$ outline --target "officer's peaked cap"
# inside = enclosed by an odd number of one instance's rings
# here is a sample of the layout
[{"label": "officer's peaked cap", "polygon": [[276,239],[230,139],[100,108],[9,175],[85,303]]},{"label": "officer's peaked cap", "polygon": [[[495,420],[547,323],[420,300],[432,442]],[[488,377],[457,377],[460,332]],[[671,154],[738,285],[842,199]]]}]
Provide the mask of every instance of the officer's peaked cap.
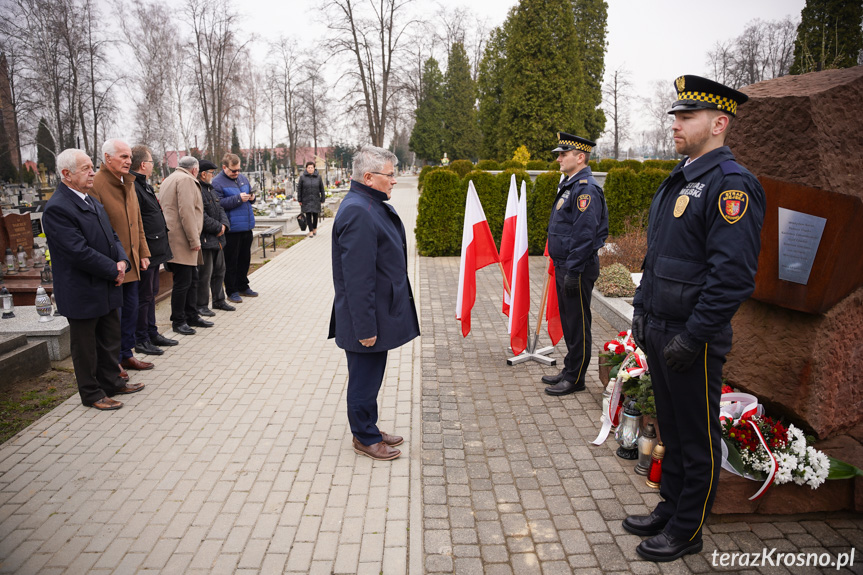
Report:
[{"label": "officer's peaked cap", "polygon": [[681,111],[705,109],[716,109],[736,116],[737,107],[749,100],[747,95],[717,82],[696,75],[685,75],[677,78],[674,83],[677,94],[677,99],[668,111],[669,115]]},{"label": "officer's peaked cap", "polygon": [[596,146],[595,142],[564,132],[557,132],[558,142],[558,146],[551,152],[563,152],[571,150],[576,150],[588,153]]}]

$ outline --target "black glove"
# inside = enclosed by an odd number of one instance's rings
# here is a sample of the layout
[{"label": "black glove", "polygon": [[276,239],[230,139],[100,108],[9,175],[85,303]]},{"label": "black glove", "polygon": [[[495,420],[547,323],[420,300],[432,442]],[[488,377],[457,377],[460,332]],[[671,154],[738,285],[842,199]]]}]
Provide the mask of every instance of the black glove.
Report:
[{"label": "black glove", "polygon": [[564,279],[564,289],[566,297],[575,297],[579,295],[580,289],[580,274],[574,275],[567,273]]},{"label": "black glove", "polygon": [[703,346],[694,341],[688,333],[684,331],[673,338],[665,347],[663,351],[664,356],[670,369],[676,372],[683,372],[689,369],[700,354]]},{"label": "black glove", "polygon": [[638,348],[645,350],[644,341],[645,318],[643,314],[638,315],[633,315],[633,318],[631,327],[632,337]]}]

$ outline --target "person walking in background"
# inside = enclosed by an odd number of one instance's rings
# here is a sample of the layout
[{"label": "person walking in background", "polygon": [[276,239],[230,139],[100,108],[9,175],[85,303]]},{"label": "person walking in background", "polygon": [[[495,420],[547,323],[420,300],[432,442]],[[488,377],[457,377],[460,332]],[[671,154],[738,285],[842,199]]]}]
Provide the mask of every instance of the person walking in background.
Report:
[{"label": "person walking in background", "polygon": [[224,210],[220,205],[218,197],[211,186],[211,182],[219,168],[215,164],[207,160],[200,160],[199,165],[198,181],[201,187],[201,194],[203,202],[203,229],[201,235],[201,246],[202,262],[198,267],[197,306],[200,315],[211,317],[216,315],[208,307],[210,295],[212,292],[213,308],[234,312],[236,308],[225,301],[225,291],[223,285],[225,274],[225,260],[223,251],[226,243],[226,233],[230,228],[229,220]]},{"label": "person walking in background", "polygon": [[237,155],[229,153],[222,158],[222,172],[213,178],[211,184],[219,198],[220,204],[228,216],[230,224],[224,253],[226,266],[225,287],[230,303],[242,303],[242,297],[257,297],[258,293],[250,288],[248,274],[250,264],[255,218],[252,204],[256,201],[248,179],[240,173],[240,159]]},{"label": "person walking in background", "polygon": [[401,220],[392,206],[386,203],[396,182],[394,173],[398,160],[392,152],[373,146],[365,146],[353,157],[353,173],[356,177],[335,218],[332,237],[332,264],[335,295],[329,335],[346,354],[348,370],[347,409],[354,451],[376,460],[393,460],[402,453],[394,447],[404,442],[402,437],[388,434],[378,429],[377,398],[385,371],[388,351],[400,346],[420,335],[417,313],[407,273],[407,256],[405,231]]},{"label": "person walking in background", "polygon": [[132,352],[136,342],[136,335],[139,311],[138,298],[138,289],[142,271],[146,271],[150,264],[149,260],[150,254],[134,184],[135,178],[128,173],[131,167],[131,149],[124,141],[111,139],[105,142],[102,148],[103,162],[95,178],[91,194],[103,205],[130,261],[131,267],[125,275],[123,285],[123,306],[121,312],[121,348],[119,360],[122,368],[136,370],[148,370],[154,367],[153,363],[141,361],[134,357]]},{"label": "person walking in background", "polygon": [[138,309],[135,352],[151,355],[161,355],[165,352],[156,346],[174,346],[179,343],[158,333],[155,317],[156,297],[159,292],[159,278],[160,266],[172,258],[168,237],[167,227],[161,207],[153,189],[148,180],[152,173],[154,165],[151,150],[142,144],[131,147],[132,159],[130,173],[135,179],[134,183],[148,248],[150,252],[150,263],[146,270],[142,270],[138,293]]},{"label": "person walking in background", "polygon": [[325,188],[322,179],[315,168],[315,163],[312,161],[307,161],[305,165],[305,172],[300,176],[297,186],[297,201],[301,207],[301,211],[305,216],[307,224],[309,228],[308,237],[315,237],[317,228],[319,215],[321,212],[322,206],[326,199]]},{"label": "person walking in background", "polygon": [[120,322],[119,309],[123,301],[122,285],[130,262],[103,206],[89,196],[95,176],[91,160],[83,150],[66,149],[57,156],[56,164],[61,180],[55,192],[46,205],[42,220],[48,246],[51,253],[54,278],[54,292],[58,309],[67,319],[69,324],[72,361],[82,405],[102,410],[116,410],[124,405],[110,396],[139,392],[144,388],[144,384],[127,384],[121,377],[116,359],[120,349]]},{"label": "person walking in background", "polygon": [[174,331],[183,335],[192,335],[196,333],[193,327],[212,327],[213,323],[200,318],[197,307],[197,269],[201,248],[201,232],[203,225],[203,202],[197,177],[198,171],[198,160],[192,156],[185,156],[179,160],[178,168],[162,182],[160,195],[169,231],[169,240],[174,257],[170,263],[170,271],[175,275],[171,299],[171,320]]}]

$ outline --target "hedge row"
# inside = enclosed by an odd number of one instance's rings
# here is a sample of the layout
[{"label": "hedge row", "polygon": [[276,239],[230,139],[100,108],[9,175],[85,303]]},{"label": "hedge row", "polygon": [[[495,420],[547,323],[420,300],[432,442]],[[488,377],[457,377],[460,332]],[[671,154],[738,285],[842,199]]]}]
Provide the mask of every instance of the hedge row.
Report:
[{"label": "hedge row", "polygon": [[[424,179],[423,192],[419,200],[416,233],[418,251],[425,256],[460,256],[465,200],[469,182],[473,181],[496,243],[499,248],[511,175],[515,173],[519,194],[522,181],[527,180],[528,241],[530,255],[542,255],[547,237],[547,226],[561,174],[550,171],[539,175],[533,184],[524,170],[511,169],[495,175],[483,170],[474,170],[461,177],[454,171],[437,167],[429,170],[424,168],[420,175]],[[626,219],[643,217],[642,224],[647,225],[647,212],[654,193],[670,172],[654,168],[646,168],[637,172],[625,166],[610,169],[605,181],[604,190],[609,212],[609,232],[612,237],[623,233]]]}]

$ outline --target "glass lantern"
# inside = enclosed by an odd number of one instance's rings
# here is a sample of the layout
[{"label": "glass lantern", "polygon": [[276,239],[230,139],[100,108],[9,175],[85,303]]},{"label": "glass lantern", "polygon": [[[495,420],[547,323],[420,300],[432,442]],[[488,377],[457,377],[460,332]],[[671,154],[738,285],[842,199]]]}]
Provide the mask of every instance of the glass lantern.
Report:
[{"label": "glass lantern", "polygon": [[19,271],[24,272],[22,271],[27,271],[30,269],[27,265],[27,255],[24,247],[19,245],[18,248],[17,258],[18,262]]},{"label": "glass lantern", "polygon": [[632,401],[624,410],[622,419],[618,428],[615,434],[615,440],[620,444],[620,448],[616,452],[617,456],[629,460],[634,460],[638,458],[637,442],[640,434],[640,427],[642,415]]},{"label": "glass lantern", "polygon": [[46,263],[40,272],[40,276],[41,282],[45,284],[49,284],[53,283],[53,276],[52,267],[50,263]]},{"label": "glass lantern", "polygon": [[3,284],[0,288],[0,307],[2,307],[2,319],[9,319],[15,317],[14,308],[15,307],[13,297],[5,286]]},{"label": "glass lantern", "polygon": [[643,432],[638,440],[638,463],[635,468],[635,472],[640,475],[647,476],[650,469],[652,460],[653,450],[657,443],[657,439],[654,425],[651,422],[644,425]]},{"label": "glass lantern", "polygon": [[33,268],[40,268],[44,267],[45,263],[44,252],[43,248],[34,243],[33,245],[32,252]]},{"label": "glass lantern", "polygon": [[16,275],[18,272],[18,266],[17,261],[15,257],[12,252],[11,248],[7,247],[5,257],[6,275]]},{"label": "glass lantern", "polygon": [[284,212],[283,206],[281,201],[277,201],[275,204],[275,213],[278,217],[278,215],[282,215]]},{"label": "glass lantern", "polygon": [[35,302],[36,311],[40,317],[39,322],[47,322],[55,320],[52,314],[53,310],[51,299],[43,287],[39,286],[36,293]]}]

